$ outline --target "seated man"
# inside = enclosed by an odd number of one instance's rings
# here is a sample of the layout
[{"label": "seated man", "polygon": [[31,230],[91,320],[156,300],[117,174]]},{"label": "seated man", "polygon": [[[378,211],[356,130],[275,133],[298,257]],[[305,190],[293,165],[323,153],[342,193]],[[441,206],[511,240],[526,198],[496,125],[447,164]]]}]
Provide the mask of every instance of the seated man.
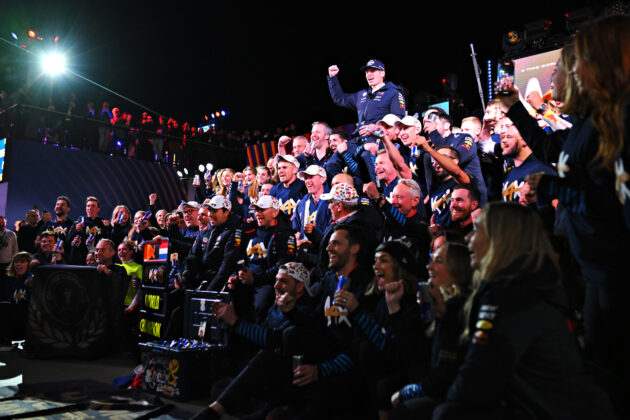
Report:
[{"label": "seated man", "polygon": [[[378,212],[371,212],[372,208],[367,199],[367,205],[362,202],[353,186],[347,183],[341,183],[335,184],[333,179],[334,185],[330,192],[319,196],[323,200],[328,201],[328,209],[330,210],[332,222],[326,228],[323,233],[316,229],[311,229],[305,230],[306,236],[318,250],[319,256],[316,268],[316,274],[318,278],[324,273],[329,264],[327,249],[329,239],[333,233],[336,226],[342,224],[351,224],[359,226],[366,231],[364,249],[369,249],[373,250],[377,246],[382,220]],[[334,178],[345,176],[349,177],[343,173]]]},{"label": "seated man", "polygon": [[[289,296],[277,298],[277,306],[292,326],[284,330],[281,351],[276,351],[270,338],[274,336],[268,330],[256,328],[261,345],[266,343],[265,348],[259,352],[219,398],[192,419],[218,419],[222,414],[235,412],[244,398],[253,395],[264,398],[272,406],[290,404],[300,410],[299,406],[305,404],[311,418],[327,418],[335,410],[342,408],[354,408],[365,396],[365,389],[353,355],[352,346],[356,326],[350,322],[347,309],[334,303],[333,297],[337,289],[338,277],[345,276],[349,278],[343,289],[360,299],[365,292],[372,276],[369,269],[359,264],[362,242],[362,231],[355,226],[339,225],[332,237],[329,248],[330,258],[330,267],[319,302],[311,312],[305,311],[300,301]],[[304,364],[292,369],[291,355],[304,355]],[[239,328],[238,321],[229,315],[230,320]],[[218,310],[218,315],[225,316],[222,312]],[[317,332],[310,328],[318,328]]]}]

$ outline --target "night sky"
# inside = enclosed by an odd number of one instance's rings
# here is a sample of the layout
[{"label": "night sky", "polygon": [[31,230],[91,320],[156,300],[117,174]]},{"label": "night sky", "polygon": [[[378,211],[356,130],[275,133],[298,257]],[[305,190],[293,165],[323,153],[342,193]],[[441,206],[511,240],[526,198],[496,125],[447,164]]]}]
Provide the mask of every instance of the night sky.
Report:
[{"label": "night sky", "polygon": [[[469,2],[464,9],[445,2],[384,3],[378,8],[355,2],[303,2],[299,6],[273,5],[269,2],[251,4],[230,2],[170,2],[171,6],[159,6],[157,2],[64,2],[2,1],[0,5],[1,38],[13,41],[9,32],[24,34],[29,27],[49,36],[60,35],[59,47],[68,52],[73,70],[160,113],[196,123],[202,115],[220,109],[227,109],[231,115],[225,123],[230,129],[270,128],[295,122],[300,130],[308,130],[312,120],[324,120],[334,125],[356,121],[356,113],[336,107],[330,98],[325,77],[329,64],[340,66],[340,79],[345,92],[356,91],[366,86],[364,74],[358,69],[371,58],[381,59],[387,67],[387,79],[406,86],[410,100],[422,91],[438,95],[442,92],[441,80],[452,72],[458,75],[460,95],[471,109],[480,107],[469,44],[475,45],[484,85],[486,61],[501,57],[501,37],[512,28],[521,29],[524,23],[544,19],[552,20],[553,33],[564,32],[563,14],[594,3],[585,1],[562,1],[541,9],[536,2],[486,2],[474,9],[468,7],[481,2]],[[114,105],[137,116],[138,108],[72,76],[67,76],[54,83],[58,92],[77,91],[80,102],[109,100]],[[5,59],[15,53],[18,60],[33,59],[20,51],[3,43],[0,52]]]}]

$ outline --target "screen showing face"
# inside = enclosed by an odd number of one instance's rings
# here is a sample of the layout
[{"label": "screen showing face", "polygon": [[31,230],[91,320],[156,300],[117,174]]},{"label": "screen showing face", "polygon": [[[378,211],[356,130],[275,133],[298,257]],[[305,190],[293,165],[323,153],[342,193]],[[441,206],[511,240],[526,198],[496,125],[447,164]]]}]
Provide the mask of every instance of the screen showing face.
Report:
[{"label": "screen showing face", "polygon": [[550,90],[551,84],[551,76],[555,68],[557,60],[560,56],[560,49],[555,50],[526,57],[514,60],[514,81],[520,92],[521,99],[524,100],[531,91],[537,91],[542,96]]}]

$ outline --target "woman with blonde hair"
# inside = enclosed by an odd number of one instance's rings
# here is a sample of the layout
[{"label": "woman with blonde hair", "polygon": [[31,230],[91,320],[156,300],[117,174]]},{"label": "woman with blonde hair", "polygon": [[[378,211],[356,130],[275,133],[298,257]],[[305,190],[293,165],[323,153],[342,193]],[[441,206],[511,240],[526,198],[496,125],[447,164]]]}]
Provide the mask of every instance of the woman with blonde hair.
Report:
[{"label": "woman with blonde hair", "polygon": [[[215,195],[222,195],[227,197],[229,193],[233,178],[235,174],[234,170],[230,168],[223,168],[216,173],[216,181],[214,189]],[[211,198],[210,196],[206,198]]]},{"label": "woman with blonde hair", "polygon": [[618,398],[613,396],[623,407],[625,398],[620,392],[629,387],[630,370],[625,360],[630,350],[630,313],[626,307],[630,294],[625,281],[628,277],[627,259],[630,251],[630,149],[628,133],[630,121],[630,16],[618,15],[600,19],[579,31],[574,39],[576,61],[571,71],[583,102],[574,115],[573,126],[560,152],[557,169],[559,177],[541,176],[533,178],[538,202],[544,205],[556,197],[565,210],[564,224],[571,249],[582,270],[586,282],[583,315],[587,346],[597,365],[597,370],[612,392],[618,393]]},{"label": "woman with blonde hair", "polygon": [[612,418],[611,406],[605,394],[582,375],[582,363],[567,321],[567,305],[554,253],[539,216],[532,209],[507,202],[491,202],[485,206],[482,214],[475,222],[473,231],[468,238],[468,247],[472,251],[471,266],[476,270],[481,282],[473,298],[468,326],[470,344],[464,361],[447,395],[447,403],[436,407],[433,418],[465,419],[492,418],[571,419]]},{"label": "woman with blonde hair", "polygon": [[127,236],[132,226],[131,221],[131,217],[129,209],[124,205],[120,204],[115,207],[113,211],[111,216],[110,223],[112,228],[112,232],[110,238],[117,245],[121,243]]}]

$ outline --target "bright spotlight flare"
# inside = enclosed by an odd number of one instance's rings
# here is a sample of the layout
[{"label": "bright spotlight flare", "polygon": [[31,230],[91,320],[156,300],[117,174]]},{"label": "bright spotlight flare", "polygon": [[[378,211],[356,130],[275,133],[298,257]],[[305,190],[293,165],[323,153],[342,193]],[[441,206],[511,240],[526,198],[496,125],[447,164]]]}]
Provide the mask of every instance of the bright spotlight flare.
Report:
[{"label": "bright spotlight flare", "polygon": [[65,56],[57,52],[53,52],[42,56],[42,68],[45,73],[52,75],[56,75],[62,73],[66,70],[66,61]]}]

